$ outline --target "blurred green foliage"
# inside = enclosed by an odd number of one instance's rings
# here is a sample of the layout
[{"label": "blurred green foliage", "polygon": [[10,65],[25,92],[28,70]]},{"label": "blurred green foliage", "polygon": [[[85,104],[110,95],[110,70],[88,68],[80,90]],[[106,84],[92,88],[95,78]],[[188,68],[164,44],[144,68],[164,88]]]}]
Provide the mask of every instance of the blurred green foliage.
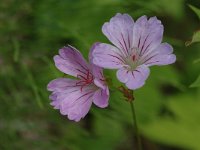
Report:
[{"label": "blurred green foliage", "polygon": [[[193,34],[192,39],[191,41],[187,41],[186,44],[186,46],[188,46],[194,43],[199,42],[200,42],[200,30],[197,31]],[[188,6],[196,13],[200,20],[200,9],[197,8],[191,5]]]},{"label": "blurred green foliage", "polygon": [[196,78],[195,82],[190,85],[190,87],[200,87],[200,74],[197,79]]},{"label": "blurred green foliage", "polygon": [[196,14],[199,18],[200,20],[200,9],[191,5],[188,6],[196,13]]},{"label": "blurred green foliage", "polygon": [[198,31],[194,33],[192,37],[192,40],[191,41],[187,41],[186,44],[186,46],[188,46],[194,43],[199,42],[200,42],[200,31]]},{"label": "blurred green foliage", "polygon": [[[200,150],[200,124],[199,120],[200,116],[200,87],[199,81],[200,69],[199,65],[200,53],[200,43],[194,43],[186,48],[185,42],[189,40],[193,33],[197,34],[200,28],[199,23],[199,12],[200,4],[199,0],[148,0],[106,0],[87,0],[83,1],[79,0],[31,0],[27,1],[23,0],[1,0],[0,5],[0,150],[23,150],[27,149],[34,150],[56,150],[125,150],[134,149],[134,140],[130,108],[129,104],[125,101],[121,94],[112,89],[111,90],[110,106],[106,109],[100,109],[94,106],[86,117],[78,123],[71,122],[65,117],[60,115],[58,111],[53,109],[49,104],[48,94],[46,87],[49,81],[55,78],[63,76],[54,66],[52,57],[58,53],[58,49],[65,45],[70,44],[74,46],[81,51],[86,58],[92,43],[99,41],[104,42],[109,42],[101,31],[102,25],[118,12],[124,13],[128,13],[135,19],[142,15],[153,16],[157,16],[163,23],[165,27],[164,40],[172,44],[174,48],[174,52],[177,56],[177,62],[173,65],[161,67],[156,66],[151,68],[151,74],[144,87],[134,92],[136,98],[135,102],[136,112],[142,137],[143,144],[145,150],[171,149],[189,149]],[[115,76],[115,71],[105,70],[106,76],[112,78],[113,85],[120,85]],[[199,37],[194,42],[199,42]],[[190,4],[191,9],[187,6]]]}]

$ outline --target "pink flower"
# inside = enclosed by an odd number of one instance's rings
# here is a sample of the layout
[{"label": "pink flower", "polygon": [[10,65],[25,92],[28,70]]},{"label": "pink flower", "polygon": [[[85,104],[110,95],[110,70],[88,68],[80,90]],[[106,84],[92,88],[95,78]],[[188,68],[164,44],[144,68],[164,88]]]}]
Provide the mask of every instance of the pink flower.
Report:
[{"label": "pink flower", "polygon": [[[99,107],[103,108],[108,106],[109,90],[105,82],[105,78],[104,78],[102,69],[91,63],[89,64],[87,63],[79,51],[73,47],[69,46],[63,48],[59,50],[59,55],[54,56],[55,65],[58,69],[66,74],[76,77],[78,79],[64,78],[59,78],[54,80],[49,83],[47,87],[49,91],[53,91],[49,98],[52,100],[51,104],[55,109],[59,109],[62,115],[67,115],[70,120],[78,121],[85,116],[88,112],[92,104],[92,102]],[[99,44],[95,44],[91,49],[90,54],[90,61],[92,58],[91,53],[95,47]]]},{"label": "pink flower", "polygon": [[135,23],[133,20],[128,14],[118,14],[109,20],[111,22],[107,22],[103,25],[102,30],[104,34],[115,46],[108,44],[102,43],[95,47],[93,54],[93,63],[101,67],[112,69],[118,69],[117,73],[117,77],[121,82],[126,84],[129,89],[135,89],[139,88],[144,85],[145,81],[149,75],[149,67],[155,65],[166,65],[174,63],[176,59],[176,55],[172,54],[173,50],[172,46],[167,43],[162,43],[163,31],[163,26],[160,21],[156,17],[152,17],[148,20],[146,16],[141,16]]}]

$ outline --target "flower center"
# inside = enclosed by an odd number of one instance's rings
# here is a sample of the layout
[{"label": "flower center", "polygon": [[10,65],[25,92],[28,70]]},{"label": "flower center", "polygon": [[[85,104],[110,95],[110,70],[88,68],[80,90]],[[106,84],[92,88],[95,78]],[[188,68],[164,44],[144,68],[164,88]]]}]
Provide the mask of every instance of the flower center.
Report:
[{"label": "flower center", "polygon": [[132,71],[136,69],[136,68],[139,64],[139,48],[133,47],[130,51],[131,53],[127,56],[125,60],[127,65],[128,65],[127,68],[128,70]]},{"label": "flower center", "polygon": [[93,83],[94,78],[92,74],[88,69],[87,72],[82,74],[77,75],[77,79],[78,78],[81,80],[75,84],[77,85],[75,86],[80,86],[81,88],[81,92],[83,88],[84,87],[91,84],[92,83]]}]

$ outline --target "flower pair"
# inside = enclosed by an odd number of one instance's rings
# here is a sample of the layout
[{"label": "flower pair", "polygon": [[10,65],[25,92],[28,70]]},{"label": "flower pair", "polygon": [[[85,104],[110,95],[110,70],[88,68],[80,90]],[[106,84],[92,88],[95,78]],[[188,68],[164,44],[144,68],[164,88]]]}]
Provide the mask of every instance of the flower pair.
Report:
[{"label": "flower pair", "polygon": [[91,106],[92,102],[99,107],[103,108],[108,106],[109,90],[104,78],[102,68],[114,69],[118,69],[117,74],[117,78],[123,83],[125,83],[128,88],[133,90],[139,88],[144,85],[145,81],[149,75],[149,67],[153,65],[167,65],[175,62],[176,57],[173,53],[172,55],[173,49],[168,43],[162,43],[163,31],[163,26],[160,21],[156,17],[152,17],[148,20],[146,16],[141,16],[135,23],[133,20],[128,14],[119,14],[119,13],[103,25],[102,30],[104,34],[115,46],[103,43],[97,43],[93,45],[90,51],[89,58],[90,63],[88,64],[79,52],[79,51],[70,46],[62,48],[59,52],[59,55],[55,56],[54,59],[56,66],[59,70],[67,74],[68,74],[78,78],[76,79],[59,78],[52,81],[48,84],[48,90],[52,92],[50,99],[52,100],[51,105],[53,105],[55,109],[60,109],[61,114],[67,115],[70,120],[78,121],[87,114]]}]

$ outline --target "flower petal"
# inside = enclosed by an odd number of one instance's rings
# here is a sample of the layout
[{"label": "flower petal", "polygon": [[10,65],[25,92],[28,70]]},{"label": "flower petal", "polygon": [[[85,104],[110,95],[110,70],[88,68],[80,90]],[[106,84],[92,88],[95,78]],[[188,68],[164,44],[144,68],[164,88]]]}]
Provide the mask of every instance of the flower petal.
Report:
[{"label": "flower petal", "polygon": [[176,61],[176,57],[173,53],[172,55],[173,50],[172,46],[167,43],[163,43],[159,45],[156,49],[151,52],[146,54],[141,58],[141,62],[147,65],[147,66],[158,65],[158,66],[162,65],[166,65],[174,63]]},{"label": "flower petal", "polygon": [[126,82],[126,86],[130,89],[137,89],[141,87],[145,84],[145,81],[149,75],[150,72],[148,67],[144,65],[140,65],[142,66],[139,66],[133,71],[128,74],[128,81]]},{"label": "flower petal", "polygon": [[114,17],[110,19],[110,22],[106,22],[104,25],[103,24],[102,31],[107,38],[115,45],[120,49],[121,49],[123,54],[127,55],[127,54],[129,50],[132,46],[133,28],[134,22],[132,18],[132,17],[127,14],[123,14],[117,13]]},{"label": "flower petal", "polygon": [[59,96],[60,95],[63,93],[65,94],[67,89],[69,93],[69,89],[71,89],[72,90],[75,86],[76,88],[76,81],[71,79],[63,78],[57,78],[59,79],[55,79],[50,82],[47,86],[47,88],[48,90],[54,92],[48,97],[52,100],[50,104],[56,109],[59,109],[60,108],[60,104],[63,99],[60,99]]},{"label": "flower petal", "polygon": [[105,89],[107,85],[106,86],[105,78],[104,77],[102,68],[99,67],[95,65],[93,65],[92,69],[94,77],[95,77],[94,80],[94,84],[99,87],[103,89]]},{"label": "flower petal", "polygon": [[94,43],[90,49],[89,56],[89,62],[92,63],[93,63],[93,57],[94,59],[93,55],[94,49],[101,43],[97,42],[95,43]]},{"label": "flower petal", "polygon": [[120,68],[117,72],[117,77],[122,83],[126,83],[128,80],[128,75],[127,77],[128,73],[128,70],[124,68]]},{"label": "flower petal", "polygon": [[126,85],[129,89],[133,89],[134,90],[139,88],[144,85],[145,81],[149,75],[149,68],[145,65],[140,65],[142,66],[138,66],[134,71],[129,71],[125,68],[118,70],[117,75],[118,79],[122,82],[126,84]]},{"label": "flower petal", "polygon": [[105,81],[104,75],[103,74],[103,70],[102,68],[98,66],[93,63],[93,53],[94,49],[101,43],[95,43],[90,50],[89,56],[91,71],[94,77],[94,84],[99,87],[103,89],[105,89],[107,87]]},{"label": "flower petal", "polygon": [[75,91],[79,91],[80,89],[80,87],[75,85],[79,81],[77,80],[70,79],[64,78],[57,78],[59,79],[55,79],[50,82],[47,87],[48,90],[53,92],[50,96],[49,98],[52,100],[50,104],[56,109],[60,109],[60,105],[61,103],[65,98],[66,97],[71,93]]},{"label": "flower petal", "polygon": [[68,110],[68,114],[67,112],[69,120],[73,120],[77,122],[81,120],[80,119],[84,118],[87,114],[89,111],[92,104],[92,100],[91,96],[90,98],[86,97],[88,98],[84,97],[86,98],[82,100],[83,102],[78,101],[80,102],[75,105],[75,106]]},{"label": "flower petal", "polygon": [[64,98],[63,99],[60,104],[60,111],[62,115],[68,115],[69,120],[80,121],[81,118],[85,117],[85,116],[88,112],[91,106],[93,98],[92,100],[92,98],[94,94],[95,90],[93,86],[86,86],[88,87],[83,87],[82,89],[79,87],[73,89],[75,90],[68,92],[67,92],[62,96],[61,94],[60,98]]},{"label": "flower petal", "polygon": [[100,89],[96,91],[93,97],[93,103],[98,106],[98,107],[103,108],[107,107],[108,105],[109,96],[108,87],[106,88],[108,89]]},{"label": "flower petal", "polygon": [[75,80],[66,78],[59,78],[55,79],[49,82],[48,86],[47,84],[47,89],[50,91],[63,92],[61,91],[68,89],[66,88],[75,87],[76,85],[76,84]]},{"label": "flower petal", "polygon": [[54,59],[56,67],[61,71],[65,73],[73,76],[76,77],[79,75],[83,75],[87,74],[88,69],[88,65],[85,60],[82,56],[80,52],[74,48],[70,46],[66,47],[63,47],[63,48],[59,50],[59,55],[54,56]]},{"label": "flower petal", "polygon": [[59,109],[60,107],[60,103],[61,102],[57,101],[57,93],[52,93],[49,97],[50,100],[52,100],[50,104],[55,108],[53,109]]},{"label": "flower petal", "polygon": [[99,44],[94,48],[93,53],[93,63],[98,66],[106,68],[113,69],[121,68],[124,64],[125,62],[122,57],[119,53],[119,50],[113,46],[108,44],[100,43],[102,44]]},{"label": "flower petal", "polygon": [[77,84],[75,84],[81,80],[66,79],[64,78],[60,78],[52,81],[48,84],[48,90],[53,92],[50,96],[51,101],[51,105],[54,106],[55,109],[60,109],[61,114],[64,115],[68,115],[68,118],[71,120],[78,121],[85,116],[88,112],[92,103],[92,98],[96,89],[96,88],[93,84],[86,86],[80,87],[82,86],[77,86]]},{"label": "flower petal", "polygon": [[104,79],[103,73],[103,69],[102,68],[98,66],[93,63],[94,56],[93,55],[94,50],[100,45],[100,43],[97,43],[93,44],[93,45],[90,50],[89,57],[91,70],[94,77],[98,79]]},{"label": "flower petal", "polygon": [[159,20],[155,17],[151,17],[148,21],[146,16],[143,16],[138,19],[137,20],[134,25],[133,30],[133,47],[138,48],[139,50],[139,52],[138,52],[140,56],[145,54],[145,53],[154,49],[161,43],[163,35],[163,25],[162,25],[160,20]]}]

